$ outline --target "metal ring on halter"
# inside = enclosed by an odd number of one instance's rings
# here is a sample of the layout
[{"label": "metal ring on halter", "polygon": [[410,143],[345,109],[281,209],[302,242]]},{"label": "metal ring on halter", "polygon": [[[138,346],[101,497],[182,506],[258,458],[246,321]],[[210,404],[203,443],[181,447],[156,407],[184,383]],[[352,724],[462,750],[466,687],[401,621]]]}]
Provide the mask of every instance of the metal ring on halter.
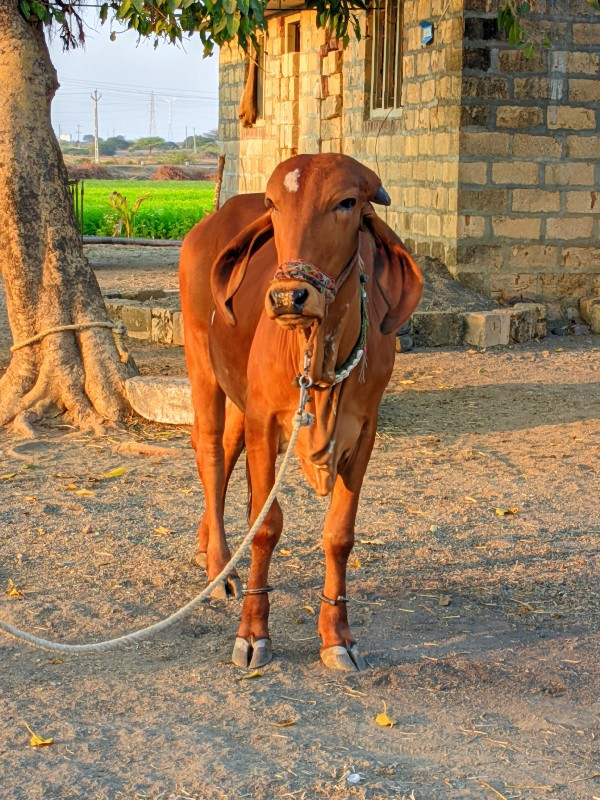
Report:
[{"label": "metal ring on halter", "polygon": [[310,375],[300,375],[298,378],[298,384],[301,389],[308,389],[312,387],[313,381]]},{"label": "metal ring on halter", "polygon": [[243,589],[242,592],[243,595],[254,595],[267,594],[273,591],[275,587],[267,586],[263,588],[251,589]]},{"label": "metal ring on halter", "polygon": [[350,602],[348,598],[339,594],[336,600],[332,600],[324,596],[323,594],[319,594],[318,596],[321,601],[326,603],[332,606],[336,606],[341,603],[346,603]]}]

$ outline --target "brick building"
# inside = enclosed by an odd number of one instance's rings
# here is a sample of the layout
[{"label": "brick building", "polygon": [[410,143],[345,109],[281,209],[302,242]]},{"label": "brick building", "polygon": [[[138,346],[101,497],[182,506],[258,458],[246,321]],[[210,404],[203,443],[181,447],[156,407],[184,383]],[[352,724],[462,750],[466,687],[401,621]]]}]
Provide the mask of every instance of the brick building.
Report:
[{"label": "brick building", "polygon": [[[552,50],[540,49],[528,61],[522,52],[509,47],[497,30],[497,0],[382,0],[379,8],[361,19],[363,37],[342,51],[315,24],[314,12],[285,9],[292,0],[282,0],[270,20],[252,90],[256,118],[240,123],[238,108],[249,72],[248,60],[236,49],[221,48],[219,141],[226,160],[222,197],[262,190],[276,163],[296,153],[344,152],[375,169],[392,198],[392,207],[381,212],[413,251],[442,260],[460,281],[498,299],[538,299],[566,306],[578,298],[600,292],[600,20],[583,0],[537,0],[536,28],[555,42]],[[433,41],[422,44],[426,22],[433,22]]]}]

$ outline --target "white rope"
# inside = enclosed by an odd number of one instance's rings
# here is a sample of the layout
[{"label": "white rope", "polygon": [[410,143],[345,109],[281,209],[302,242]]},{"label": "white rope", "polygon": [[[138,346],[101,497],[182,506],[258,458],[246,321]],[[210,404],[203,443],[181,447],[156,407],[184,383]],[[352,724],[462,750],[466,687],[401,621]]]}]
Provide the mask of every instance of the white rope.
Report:
[{"label": "white rope", "polygon": [[101,642],[85,644],[70,644],[55,642],[34,636],[0,620],[0,629],[10,636],[23,641],[33,646],[46,650],[78,654],[97,652],[103,652],[125,646],[167,629],[186,616],[197,606],[207,598],[237,564],[258,531],[268,513],[283,482],[301,427],[312,424],[311,414],[304,414],[299,411],[294,415],[292,432],[289,443],[278,472],[275,483],[259,515],[228,563],[214,580],[206,586],[202,592],[177,611],[165,619],[139,630],[123,636]]},{"label": "white rope", "polygon": [[117,323],[110,321],[95,321],[75,324],[71,324],[53,327],[45,330],[38,334],[24,341],[14,345],[9,349],[13,352],[38,341],[51,334],[72,330],[76,331],[95,327],[110,328],[120,333],[125,333],[125,329],[122,323]]}]

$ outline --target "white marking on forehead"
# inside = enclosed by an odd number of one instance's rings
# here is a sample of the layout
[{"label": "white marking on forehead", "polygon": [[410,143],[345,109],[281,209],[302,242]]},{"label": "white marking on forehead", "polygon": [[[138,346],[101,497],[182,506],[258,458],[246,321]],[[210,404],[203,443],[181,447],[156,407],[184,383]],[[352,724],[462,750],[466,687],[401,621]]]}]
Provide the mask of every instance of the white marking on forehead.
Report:
[{"label": "white marking on forehead", "polygon": [[293,193],[298,191],[299,187],[299,178],[302,171],[298,168],[286,174],[284,181],[284,185],[287,191]]}]

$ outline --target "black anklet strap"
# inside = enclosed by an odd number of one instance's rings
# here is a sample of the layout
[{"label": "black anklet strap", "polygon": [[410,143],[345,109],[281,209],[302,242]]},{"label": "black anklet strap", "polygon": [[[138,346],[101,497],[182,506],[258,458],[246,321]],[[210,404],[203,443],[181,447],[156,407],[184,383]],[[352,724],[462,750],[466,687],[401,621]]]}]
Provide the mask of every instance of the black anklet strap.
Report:
[{"label": "black anklet strap", "polygon": [[254,595],[267,594],[273,591],[275,587],[267,586],[263,588],[249,589],[243,589],[242,591],[243,595]]},{"label": "black anklet strap", "polygon": [[326,603],[332,606],[336,606],[342,603],[346,603],[350,602],[348,598],[342,595],[338,595],[337,600],[333,600],[326,597],[322,594],[317,595],[321,601]]}]

